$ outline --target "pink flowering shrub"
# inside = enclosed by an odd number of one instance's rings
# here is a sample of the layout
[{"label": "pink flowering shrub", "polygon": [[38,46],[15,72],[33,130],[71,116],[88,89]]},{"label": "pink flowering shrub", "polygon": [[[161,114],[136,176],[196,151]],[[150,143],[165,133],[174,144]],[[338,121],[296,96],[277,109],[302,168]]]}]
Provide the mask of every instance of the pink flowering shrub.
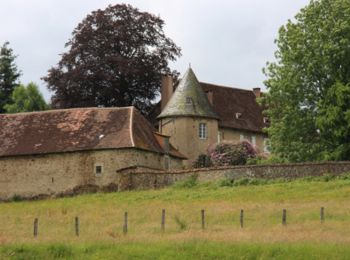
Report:
[{"label": "pink flowering shrub", "polygon": [[211,161],[214,166],[242,165],[246,164],[248,159],[255,158],[257,155],[257,151],[255,147],[249,142],[245,140],[239,143],[227,142],[223,142],[219,144],[212,145],[208,150],[208,156],[210,157]]}]

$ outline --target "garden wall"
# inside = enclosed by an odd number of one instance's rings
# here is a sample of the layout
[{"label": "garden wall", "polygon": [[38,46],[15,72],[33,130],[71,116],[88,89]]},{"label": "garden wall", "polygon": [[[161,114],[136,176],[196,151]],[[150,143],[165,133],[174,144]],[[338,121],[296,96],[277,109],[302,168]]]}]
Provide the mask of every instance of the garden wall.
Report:
[{"label": "garden wall", "polygon": [[196,169],[179,171],[157,172],[140,172],[136,170],[132,170],[123,173],[119,173],[119,181],[118,185],[120,190],[161,188],[170,185],[180,180],[184,180],[194,174],[198,175],[198,181],[202,182],[209,181],[214,181],[224,179],[257,178],[270,179],[279,179],[277,178],[292,179],[301,178],[309,176],[321,176],[326,174],[333,175],[340,175],[346,173],[350,173],[350,162],[334,162],[312,163],[290,164],[263,165],[245,166],[235,166],[215,168]]}]

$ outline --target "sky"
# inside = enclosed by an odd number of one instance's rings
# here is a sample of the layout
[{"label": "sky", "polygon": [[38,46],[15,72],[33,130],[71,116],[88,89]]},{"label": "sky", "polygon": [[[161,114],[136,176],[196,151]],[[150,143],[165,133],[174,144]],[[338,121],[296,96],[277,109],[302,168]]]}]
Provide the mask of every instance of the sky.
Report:
[{"label": "sky", "polygon": [[276,48],[274,41],[278,36],[278,29],[297,14],[299,10],[308,4],[310,0],[178,0],[174,1],[158,0],[128,0],[122,1],[84,0],[1,0],[0,11],[0,45],[9,40],[10,46],[17,56],[16,63],[22,74],[20,83],[27,84],[32,81],[38,84],[46,100],[50,99],[51,95],[41,77],[46,76],[48,70],[59,62],[61,53],[68,51],[63,47],[69,39],[74,28],[91,12],[98,9],[104,9],[111,4],[127,3],[141,10],[158,15],[165,21],[164,31],[182,50],[182,55],[177,61],[170,64],[171,69],[177,70],[183,75],[190,63],[199,81],[240,88],[249,89],[260,87],[265,90],[263,82],[265,78],[262,69],[268,61],[273,61]]}]

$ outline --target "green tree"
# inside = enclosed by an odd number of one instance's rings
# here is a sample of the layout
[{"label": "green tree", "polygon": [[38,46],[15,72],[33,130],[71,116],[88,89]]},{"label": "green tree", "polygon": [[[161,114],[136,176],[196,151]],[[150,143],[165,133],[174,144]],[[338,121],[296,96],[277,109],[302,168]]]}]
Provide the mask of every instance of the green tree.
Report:
[{"label": "green tree", "polygon": [[33,83],[30,83],[26,86],[20,85],[15,88],[11,96],[11,103],[4,106],[8,113],[26,112],[48,110],[48,106],[45,101],[37,86]]},{"label": "green tree", "polygon": [[13,54],[13,50],[9,46],[9,42],[5,42],[0,48],[0,114],[5,112],[4,106],[10,102],[11,95],[15,87],[19,84],[18,80],[21,74],[18,70],[15,61],[16,56]]},{"label": "green tree", "polygon": [[[267,131],[269,135],[273,153],[281,158],[296,162],[302,161],[322,160],[339,157],[329,156],[337,147],[328,145],[337,134],[339,127],[345,127],[347,123],[345,119],[327,122],[325,108],[330,105],[337,106],[338,112],[344,113],[345,106],[331,100],[337,96],[335,93],[342,92],[338,85],[347,86],[350,81],[350,0],[314,0],[297,14],[294,21],[289,20],[286,25],[281,27],[279,31],[279,36],[276,41],[277,49],[274,62],[268,63],[264,71],[267,78],[265,82],[268,92],[262,101],[268,108],[266,112],[271,120],[271,124]],[[349,142],[348,138],[338,137],[338,146],[344,141]],[[348,135],[345,130],[341,134]],[[334,124],[332,128],[324,129]]]},{"label": "green tree", "polygon": [[350,157],[350,84],[344,85],[338,82],[327,91],[326,97],[320,101],[318,115],[316,120],[316,124],[320,130],[319,132],[325,148],[323,153],[323,157],[328,160],[348,160]]}]

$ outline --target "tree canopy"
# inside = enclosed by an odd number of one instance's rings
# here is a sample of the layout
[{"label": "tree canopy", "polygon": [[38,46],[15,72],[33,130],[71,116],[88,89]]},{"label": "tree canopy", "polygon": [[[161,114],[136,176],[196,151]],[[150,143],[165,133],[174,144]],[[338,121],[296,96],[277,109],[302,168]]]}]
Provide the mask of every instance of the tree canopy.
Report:
[{"label": "tree canopy", "polygon": [[305,161],[334,159],[335,160],[350,159],[350,131],[346,130],[350,127],[349,99],[350,67],[350,0],[312,0],[309,5],[302,9],[293,20],[289,20],[286,25],[282,26],[279,31],[279,36],[276,41],[277,49],[274,62],[268,63],[264,71],[267,77],[265,82],[268,92],[263,99],[263,103],[268,106],[267,113],[271,120],[271,125],[268,129],[273,154],[290,161]]},{"label": "tree canopy", "polygon": [[13,50],[9,46],[9,42],[5,42],[0,48],[0,114],[5,112],[4,106],[9,103],[10,103],[11,95],[15,87],[19,84],[18,80],[21,73],[19,72],[15,63],[16,56],[13,54]]},{"label": "tree canopy", "polygon": [[52,100],[53,106],[62,108],[92,106],[126,106],[133,105],[144,112],[151,106],[151,102],[158,95],[160,88],[161,75],[166,73],[171,74],[177,74],[169,69],[168,62],[176,60],[181,54],[180,49],[170,38],[166,37],[163,31],[164,21],[159,17],[146,12],[142,12],[130,5],[118,4],[109,6],[104,10],[97,10],[88,15],[74,30],[71,38],[65,45],[69,49],[62,57],[57,66],[50,69],[47,76],[43,78],[46,82],[50,90],[54,92]]},{"label": "tree canopy", "polygon": [[28,112],[37,111],[47,110],[48,106],[45,101],[36,84],[30,82],[27,86],[21,85],[17,86],[12,93],[11,98],[11,103],[4,106],[4,107],[8,113]]}]

